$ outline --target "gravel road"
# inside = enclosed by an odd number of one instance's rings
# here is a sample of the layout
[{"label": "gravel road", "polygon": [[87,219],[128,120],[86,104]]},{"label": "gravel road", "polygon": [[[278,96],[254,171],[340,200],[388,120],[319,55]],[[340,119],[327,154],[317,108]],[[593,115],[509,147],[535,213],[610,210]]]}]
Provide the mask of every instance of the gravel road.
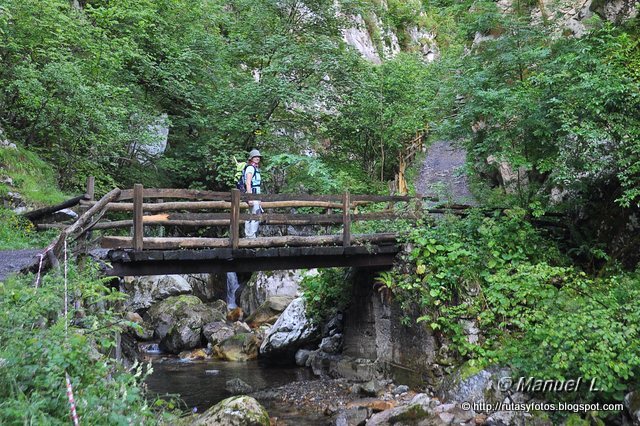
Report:
[{"label": "gravel road", "polygon": [[4,280],[10,273],[18,272],[21,268],[25,266],[42,250],[36,249],[28,249],[26,250],[6,250],[0,251],[0,281]]},{"label": "gravel road", "polygon": [[464,168],[466,153],[463,149],[456,147],[450,142],[446,141],[437,141],[428,148],[426,157],[423,163],[415,183],[416,192],[426,196],[438,196],[445,199],[450,198],[454,203],[463,204],[474,204],[474,199],[469,189],[467,179],[463,172]]}]

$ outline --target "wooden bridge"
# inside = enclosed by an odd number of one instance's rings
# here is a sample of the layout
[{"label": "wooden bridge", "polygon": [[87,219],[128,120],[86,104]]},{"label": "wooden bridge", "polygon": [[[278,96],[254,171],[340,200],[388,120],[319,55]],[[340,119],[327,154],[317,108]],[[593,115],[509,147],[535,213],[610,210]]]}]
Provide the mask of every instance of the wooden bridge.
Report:
[{"label": "wooden bridge", "polygon": [[[422,215],[424,200],[437,201],[430,197],[391,196],[342,194],[337,195],[281,194],[244,194],[235,189],[229,192],[177,189],[144,188],[139,184],[128,190],[114,189],[99,200],[94,200],[93,181],[90,177],[85,196],[79,201],[85,212],[69,227],[53,224],[38,225],[39,229],[63,228],[59,237],[46,250],[45,265],[56,264],[66,243],[76,242],[75,249],[81,252],[92,240],[108,250],[105,258],[111,266],[105,272],[113,276],[268,270],[340,266],[390,267],[400,248],[396,233],[389,231],[397,220],[415,220]],[[257,220],[263,225],[303,226],[313,231],[313,235],[284,235],[241,238],[241,225],[248,220]],[[254,201],[259,201],[265,213],[257,215],[242,212]],[[376,232],[351,232],[358,228],[376,229]],[[428,211],[443,211],[436,208]]]}]

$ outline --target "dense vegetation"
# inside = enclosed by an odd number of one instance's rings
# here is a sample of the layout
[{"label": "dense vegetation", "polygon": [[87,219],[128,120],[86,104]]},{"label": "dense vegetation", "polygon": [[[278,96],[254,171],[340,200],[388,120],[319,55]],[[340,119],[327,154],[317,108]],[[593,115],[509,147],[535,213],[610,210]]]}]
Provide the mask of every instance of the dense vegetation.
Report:
[{"label": "dense vegetation", "polygon": [[[553,210],[584,218],[599,209],[629,217],[638,210],[640,199],[640,25],[637,19],[615,27],[594,15],[583,37],[568,37],[549,20],[531,24],[531,2],[516,2],[507,14],[491,1],[313,0],[302,3],[296,0],[2,0],[0,14],[0,127],[20,149],[0,151],[2,174],[13,176],[13,184],[0,183],[0,197],[17,187],[32,205],[56,202],[64,198],[55,185],[70,193],[80,191],[88,175],[96,175],[98,192],[142,181],[145,185],[224,189],[234,180],[233,156],[241,160],[248,149],[259,147],[267,157],[266,185],[269,192],[384,192],[398,170],[400,157],[417,136],[455,140],[467,149],[469,174],[480,204],[506,207],[503,215],[489,216],[477,212],[464,219],[450,218],[405,230],[413,247],[401,266],[379,277],[408,311],[419,314],[421,325],[433,329],[456,357],[478,366],[504,363],[524,373],[551,378],[597,377],[603,390],[597,397],[613,401],[635,386],[640,373],[637,300],[640,292],[636,238],[612,241],[602,229],[602,216],[561,242],[533,227],[531,219]],[[98,310],[64,332],[60,309],[59,276],[37,290],[15,280],[0,284],[2,358],[12,369],[0,368],[4,402],[0,406],[3,418],[16,419],[23,410],[37,423],[65,418],[64,394],[57,393],[64,370],[80,380],[78,401],[112,413],[114,423],[128,423],[155,416],[136,392],[116,396],[121,385],[133,390],[134,380],[107,361],[88,369],[90,345],[105,351],[111,344],[113,313]],[[321,317],[345,302],[342,271],[333,269],[305,283],[310,306]],[[360,14],[384,61],[379,65],[368,63],[343,41],[341,30],[351,25],[350,14]],[[17,248],[40,244],[31,227],[10,211],[0,210],[0,248]],[[435,33],[439,59],[428,64],[408,33],[414,27]],[[72,282],[94,302],[115,297],[93,279],[85,282],[72,276]],[[509,185],[501,185],[497,165],[488,161],[490,156],[527,176]],[[169,126],[168,149],[162,156],[149,149],[163,140],[158,129]],[[394,32],[403,51],[395,56],[382,54],[392,44],[388,32]],[[482,337],[476,344],[468,341],[468,324],[475,321]],[[28,321],[42,317],[36,328]]]},{"label": "dense vegetation", "polygon": [[[138,364],[128,373],[110,354],[114,347],[116,333],[133,324],[124,320],[113,308],[125,295],[108,287],[97,275],[98,267],[87,267],[81,275],[71,263],[68,270],[67,286],[63,273],[45,275],[36,287],[32,286],[35,276],[12,278],[0,283],[0,334],[3,344],[0,350],[0,418],[4,424],[67,424],[70,417],[69,405],[66,393],[65,374],[69,375],[72,381],[77,409],[83,423],[111,425],[116,424],[140,424],[150,421],[157,423],[163,418],[171,424],[169,411],[153,412],[153,401],[146,401],[140,387],[146,368]],[[166,403],[158,401],[157,407],[166,407]],[[64,316],[66,302],[69,314]]]},{"label": "dense vegetation", "polygon": [[[627,273],[617,268],[603,271],[597,276],[590,276],[572,264],[551,239],[534,229],[524,216],[524,210],[514,209],[502,215],[488,216],[476,211],[464,219],[450,217],[442,221],[426,223],[420,229],[411,231],[408,238],[412,248],[401,265],[393,271],[382,273],[378,280],[392,289],[408,312],[421,312],[418,322],[425,322],[456,357],[470,360],[470,364],[479,367],[495,364],[509,366],[524,376],[563,379],[582,377],[586,380],[596,379],[602,392],[587,392],[586,387],[579,397],[585,400],[621,400],[626,390],[635,388],[640,371],[640,348],[636,343],[639,331],[637,321],[640,314],[635,302],[640,292],[639,272]],[[547,395],[551,400],[567,395]]]}]

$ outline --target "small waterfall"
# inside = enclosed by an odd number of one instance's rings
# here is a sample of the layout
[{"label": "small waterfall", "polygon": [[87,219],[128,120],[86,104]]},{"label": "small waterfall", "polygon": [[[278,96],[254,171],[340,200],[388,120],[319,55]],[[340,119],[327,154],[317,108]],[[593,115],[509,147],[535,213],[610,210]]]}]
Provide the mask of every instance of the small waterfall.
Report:
[{"label": "small waterfall", "polygon": [[227,305],[228,309],[233,309],[237,307],[236,300],[236,292],[239,287],[239,284],[237,274],[234,272],[227,272],[226,277],[226,282],[227,288],[226,297]]},{"label": "small waterfall", "polygon": [[139,343],[138,347],[141,352],[149,354],[161,354],[162,352],[159,347],[159,343]]}]

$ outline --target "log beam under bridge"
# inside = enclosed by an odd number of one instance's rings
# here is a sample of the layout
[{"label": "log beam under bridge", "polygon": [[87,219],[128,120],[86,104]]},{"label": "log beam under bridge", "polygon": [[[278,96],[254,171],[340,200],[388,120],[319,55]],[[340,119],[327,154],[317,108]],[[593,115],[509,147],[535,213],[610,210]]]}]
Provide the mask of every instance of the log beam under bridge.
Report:
[{"label": "log beam under bridge", "polygon": [[248,272],[264,270],[277,270],[325,267],[356,267],[387,268],[392,266],[394,259],[400,250],[400,246],[396,244],[387,245],[311,247],[245,248],[232,249],[224,248],[193,250],[154,250],[136,251],[128,249],[109,250],[106,260],[112,265],[106,271],[107,276],[134,276],[172,274],[237,272]]}]

